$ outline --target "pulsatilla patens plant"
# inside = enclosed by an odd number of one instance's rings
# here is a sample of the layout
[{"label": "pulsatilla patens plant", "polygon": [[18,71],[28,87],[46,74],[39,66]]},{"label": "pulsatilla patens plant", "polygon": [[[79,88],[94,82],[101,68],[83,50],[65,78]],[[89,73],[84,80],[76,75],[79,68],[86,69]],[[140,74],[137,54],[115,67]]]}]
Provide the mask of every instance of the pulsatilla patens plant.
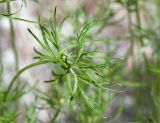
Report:
[{"label": "pulsatilla patens plant", "polygon": [[[44,81],[47,83],[52,83],[52,89],[54,90],[55,86],[59,84],[67,83],[67,88],[66,88],[64,93],[66,93],[66,90],[69,90],[69,95],[66,99],[70,102],[77,96],[75,95],[81,95],[84,101],[89,108],[93,109],[97,108],[94,106],[98,105],[94,100],[90,98],[87,94],[89,90],[86,89],[88,85],[98,88],[102,90],[108,89],[106,85],[110,83],[106,80],[104,73],[108,70],[108,66],[112,65],[111,64],[110,59],[109,57],[107,61],[105,56],[97,56],[98,51],[95,49],[91,52],[89,46],[87,46],[87,43],[95,43],[91,41],[90,41],[87,35],[93,26],[97,24],[98,22],[94,20],[92,21],[87,22],[82,29],[73,40],[74,41],[69,41],[61,42],[61,30],[63,26],[64,23],[68,17],[65,17],[57,27],[56,23],[56,8],[53,16],[51,17],[49,27],[45,24],[41,22],[39,17],[39,25],[43,39],[43,43],[30,29],[28,29],[29,33],[33,36],[40,45],[43,50],[44,51],[38,51],[38,50],[34,48],[35,53],[37,54],[34,58],[38,60],[38,61],[34,63],[27,66],[19,71],[12,80],[8,89],[8,91],[9,91],[14,83],[21,73],[28,69],[41,64],[49,64],[53,67],[52,71],[52,75],[53,79]],[[69,46],[64,47],[64,43],[65,43]]]}]

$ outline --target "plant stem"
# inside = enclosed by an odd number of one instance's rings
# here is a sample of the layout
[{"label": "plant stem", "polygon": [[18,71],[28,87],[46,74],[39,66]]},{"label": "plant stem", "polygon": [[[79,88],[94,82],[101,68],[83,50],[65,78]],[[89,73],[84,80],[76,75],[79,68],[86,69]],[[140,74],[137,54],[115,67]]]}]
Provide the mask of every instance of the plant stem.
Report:
[{"label": "plant stem", "polygon": [[[2,56],[2,43],[1,43],[1,38],[0,38],[0,87],[4,87],[2,85],[3,78],[2,77],[3,77],[2,72],[3,72],[2,57],[4,57]],[[0,107],[0,116],[3,116],[3,108],[2,107]],[[0,20],[0,34],[1,34],[1,20]],[[1,19],[1,18],[0,18]],[[3,88],[2,89],[3,89]]]},{"label": "plant stem", "polygon": [[[139,3],[137,0],[136,4],[135,8],[136,6],[136,12],[135,10],[136,14],[137,21],[138,29],[141,30],[142,30],[142,27],[140,15],[139,10],[140,12],[139,7]],[[147,70],[148,66],[148,61],[146,56],[144,52],[143,51],[143,56],[146,70],[146,72],[148,72],[148,68]],[[139,38],[141,46],[144,47],[143,37],[141,35]]]},{"label": "plant stem", "polygon": [[[151,98],[150,91],[151,91],[152,83],[149,83],[146,79],[147,84],[146,88],[144,90],[140,89],[137,90],[137,101],[138,99],[137,104],[137,108],[138,114],[137,112],[137,117],[139,117],[138,115],[140,111],[140,108],[143,107],[141,96],[145,96],[147,94],[148,96],[149,94],[148,99]],[[137,1],[135,5],[135,10],[137,25],[138,30],[142,31],[140,30],[142,30],[141,15],[140,17],[139,1]],[[149,63],[147,59],[147,57],[144,51],[142,54],[143,60],[144,58],[144,63],[145,71],[146,71],[145,73],[147,77],[148,81],[149,80],[151,75],[152,75],[148,69],[149,67]],[[141,36],[139,36],[138,39],[140,42],[140,46],[143,48],[145,46],[144,42],[144,38]],[[145,92],[146,89],[147,91],[144,95],[143,91]]]},{"label": "plant stem", "polygon": [[10,91],[15,81],[15,79],[16,81],[18,77],[25,71],[35,66],[38,66],[39,65],[48,63],[50,61],[38,61],[40,62],[36,62],[29,65],[23,68],[17,72],[17,73],[13,78],[10,83],[8,87],[7,93]]},{"label": "plant stem", "polygon": [[75,81],[73,89],[73,95],[76,93],[78,85],[78,82],[77,77],[74,71],[70,68],[70,70],[74,77]]},{"label": "plant stem", "polygon": [[[11,32],[10,36],[12,41],[11,41],[13,53],[14,53],[15,65],[15,70],[18,71],[19,67],[19,63],[17,50],[16,45],[16,36],[13,23],[12,19],[9,20],[10,26],[10,32],[11,30],[10,34]],[[7,6],[8,14],[11,14],[11,9],[10,4],[11,3],[7,2]]]},{"label": "plant stem", "polygon": [[[3,53],[2,53],[2,44],[1,41],[0,41],[0,86],[3,86],[1,85],[3,80],[2,78],[2,72],[3,72],[2,57],[3,57]],[[1,20],[0,20],[0,34],[1,34]],[[0,40],[1,40],[1,39]]]},{"label": "plant stem", "polygon": [[131,44],[130,45],[130,50],[129,55],[130,53],[132,57],[134,53],[133,49],[134,51],[134,37],[132,27],[131,15],[131,11],[130,11],[129,7],[127,8],[128,14],[128,30],[130,34],[130,38],[131,36],[130,40]]}]

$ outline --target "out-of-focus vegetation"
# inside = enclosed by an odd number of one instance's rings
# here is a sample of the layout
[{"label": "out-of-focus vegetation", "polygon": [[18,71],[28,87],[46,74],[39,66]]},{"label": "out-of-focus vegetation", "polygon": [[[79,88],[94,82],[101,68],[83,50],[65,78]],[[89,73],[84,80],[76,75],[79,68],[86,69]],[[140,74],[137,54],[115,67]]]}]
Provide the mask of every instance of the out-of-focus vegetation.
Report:
[{"label": "out-of-focus vegetation", "polygon": [[[129,122],[144,123],[160,123],[160,38],[159,33],[160,21],[160,0],[92,0],[76,1],[77,7],[73,10],[67,5],[65,0],[61,1],[63,4],[63,8],[57,5],[50,14],[47,20],[40,15],[37,16],[37,21],[18,17],[17,15],[23,7],[29,6],[34,3],[23,0],[19,3],[21,7],[17,12],[12,11],[12,3],[18,1],[8,0],[0,0],[0,4],[5,5],[6,12],[0,12],[0,25],[2,26],[1,18],[6,18],[9,23],[9,31],[7,35],[10,39],[11,48],[14,55],[14,64],[12,66],[14,70],[14,75],[5,81],[4,75],[6,63],[3,62],[4,54],[2,38],[0,36],[0,123],[14,123],[18,122],[23,123],[85,123],[125,123]],[[17,23],[31,23],[33,27],[39,28],[39,36],[31,28],[23,28],[32,36],[33,42],[35,41],[39,44],[40,48],[32,48],[35,53],[34,62],[20,69],[19,57],[17,47],[17,29],[14,25],[14,20]],[[31,86],[28,80],[24,78],[20,75],[32,68],[37,68],[46,63],[46,69],[50,71],[48,80],[42,80],[48,87],[47,92],[37,87],[37,82],[33,81]],[[29,104],[25,103],[26,99],[22,98],[30,92],[35,96]],[[47,112],[47,118],[42,118],[39,113],[43,111]],[[64,10],[63,16],[57,13],[62,9]],[[37,5],[40,1],[33,0]],[[39,76],[39,71],[35,73]],[[68,30],[72,30],[70,34]],[[47,72],[42,70],[44,74]],[[69,3],[72,4],[71,0]]]}]

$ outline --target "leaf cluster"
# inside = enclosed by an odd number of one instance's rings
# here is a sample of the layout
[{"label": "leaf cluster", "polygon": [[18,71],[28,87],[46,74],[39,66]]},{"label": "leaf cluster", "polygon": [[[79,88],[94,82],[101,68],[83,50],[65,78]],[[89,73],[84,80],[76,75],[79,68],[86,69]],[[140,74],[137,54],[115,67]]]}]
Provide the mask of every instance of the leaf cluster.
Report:
[{"label": "leaf cluster", "polygon": [[60,83],[67,82],[70,92],[70,96],[69,100],[72,101],[75,95],[80,92],[85,101],[90,107],[94,109],[94,105],[96,104],[92,102],[92,101],[86,94],[83,90],[83,84],[92,85],[97,88],[106,89],[108,89],[103,85],[107,84],[104,79],[103,77],[103,73],[107,70],[107,66],[111,65],[111,63],[109,60],[104,62],[99,63],[98,64],[94,58],[96,53],[95,51],[89,51],[85,50],[87,49],[86,45],[87,35],[92,27],[94,26],[95,21],[90,21],[87,23],[85,25],[81,30],[81,31],[76,37],[74,42],[64,48],[62,48],[60,40],[61,34],[61,29],[67,17],[63,18],[59,26],[56,26],[56,8],[53,16],[51,17],[50,22],[50,28],[47,28],[47,26],[41,22],[39,17],[39,25],[41,32],[43,40],[43,43],[29,28],[28,30],[30,33],[36,40],[40,45],[44,52],[38,51],[35,47],[34,50],[37,55],[34,58],[43,63],[46,64],[48,63],[57,67],[57,70],[52,69],[52,75],[53,79],[44,81],[47,83],[53,83],[54,85]]}]

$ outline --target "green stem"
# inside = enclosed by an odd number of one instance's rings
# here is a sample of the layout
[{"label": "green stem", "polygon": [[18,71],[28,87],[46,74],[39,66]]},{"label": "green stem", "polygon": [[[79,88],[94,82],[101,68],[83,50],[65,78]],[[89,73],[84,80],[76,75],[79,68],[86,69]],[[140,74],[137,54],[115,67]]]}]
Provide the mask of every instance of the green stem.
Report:
[{"label": "green stem", "polygon": [[74,71],[70,68],[70,70],[74,77],[75,81],[72,94],[74,95],[76,93],[78,85],[78,80],[76,75]]},{"label": "green stem", "polygon": [[[136,12],[135,10],[136,14],[137,21],[138,29],[141,30],[142,30],[141,18],[140,15],[139,10],[140,12],[139,7],[139,3],[137,0],[136,5]],[[143,56],[145,64],[146,70],[148,73],[148,68],[147,70],[148,66],[148,61],[146,56],[144,52],[143,51]],[[141,46],[144,47],[144,43],[143,38],[141,35],[139,38]]]},{"label": "green stem", "polygon": [[[143,96],[141,89],[138,88],[136,91],[137,91],[136,96],[137,100],[136,98],[137,102],[136,100],[136,119],[139,119],[139,115],[141,111],[142,107],[141,96]],[[135,15],[137,20],[136,21],[138,29],[141,30],[141,21],[139,13],[139,5],[138,0],[135,5]],[[143,48],[143,38],[142,37],[138,37],[138,38],[140,42],[140,44]],[[144,58],[144,54],[143,52],[143,56]]]},{"label": "green stem", "polygon": [[57,118],[59,115],[61,111],[61,108],[57,109],[57,110],[54,116],[53,115],[53,119],[51,119],[51,122],[54,123],[56,122]]},{"label": "green stem", "polygon": [[[154,94],[153,99],[154,104],[153,102],[153,108],[152,113],[153,111],[153,117],[156,122],[159,123],[160,119],[159,117],[160,115],[160,109],[158,109],[159,107],[158,108],[155,102],[155,100],[159,99],[160,95],[160,74],[155,74],[155,82],[156,82],[153,86],[154,92],[153,90]],[[159,69],[160,69],[160,58],[157,59],[156,68]]]},{"label": "green stem", "polygon": [[131,14],[131,12],[129,8],[127,8],[128,14],[128,30],[130,34],[131,39],[130,37],[131,46],[130,44],[130,50],[129,54],[133,55],[134,54],[133,49],[134,51],[134,36],[132,28]]},{"label": "green stem", "polygon": [[[2,81],[4,80],[2,78],[3,75],[2,75],[2,72],[3,72],[3,66],[2,66],[2,57],[4,57],[2,56],[2,44],[1,44],[1,41],[0,41],[0,87],[2,87]],[[0,116],[3,116],[3,108],[2,107],[0,107]],[[0,29],[1,29],[1,20],[0,20]],[[0,34],[1,34],[1,30],[0,30]],[[3,88],[1,88],[2,90]],[[0,40],[2,40],[0,39]]]},{"label": "green stem", "polygon": [[[3,72],[2,57],[3,57],[3,54],[2,54],[2,44],[1,41],[0,41],[0,86],[1,86],[3,80],[2,78],[3,75],[2,75],[2,72]],[[0,27],[1,27],[1,20],[0,20]],[[0,30],[0,33],[1,33],[1,30]],[[1,29],[1,28],[0,29]],[[0,40],[1,40],[1,39]]]},{"label": "green stem", "polygon": [[[139,114],[141,108],[142,109],[143,107],[147,107],[145,106],[143,106],[141,96],[149,95],[148,96],[148,101],[150,97],[151,99],[151,94],[150,94],[152,83],[148,83],[148,81],[150,78],[151,74],[149,70],[148,71],[149,63],[147,57],[144,51],[142,54],[142,56],[144,60],[144,66],[146,71],[146,75],[148,80],[146,80],[147,84],[147,86],[144,90],[140,89],[138,89],[137,94],[137,101],[138,99],[137,104],[137,108],[138,112],[137,114]],[[135,6],[135,10],[137,25],[138,30],[142,31],[140,30],[144,29],[142,27],[141,18],[140,11],[139,6],[140,8],[139,3],[139,1],[137,1]],[[144,42],[144,38],[141,36],[139,36],[138,39],[140,42],[140,46],[143,47],[145,46]],[[147,91],[144,95],[143,91],[144,91],[147,90]],[[138,115],[136,116],[139,117]]]},{"label": "green stem", "polygon": [[[11,41],[13,52],[14,52],[15,66],[15,70],[18,71],[19,67],[19,63],[17,50],[16,45],[16,36],[14,28],[13,22],[11,19],[9,20],[10,26],[11,35],[9,36],[11,36],[11,40],[13,41]],[[7,6],[8,14],[11,14],[11,9],[10,4],[8,1]]]},{"label": "green stem", "polygon": [[17,72],[17,73],[13,78],[10,83],[8,87],[7,93],[10,91],[14,83],[21,74],[25,71],[35,66],[38,66],[39,65],[48,63],[50,61],[38,61],[40,62],[36,62],[29,65],[23,68]]}]

